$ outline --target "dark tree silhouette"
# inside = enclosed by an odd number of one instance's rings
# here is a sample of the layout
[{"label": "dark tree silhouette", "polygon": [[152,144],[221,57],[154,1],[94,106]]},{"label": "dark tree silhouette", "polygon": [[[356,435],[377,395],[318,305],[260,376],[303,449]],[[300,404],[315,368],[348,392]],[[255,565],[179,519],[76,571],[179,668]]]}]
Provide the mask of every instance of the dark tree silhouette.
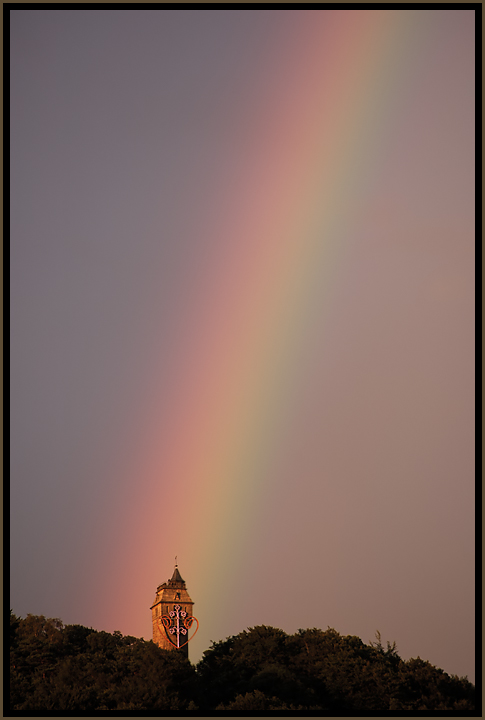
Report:
[{"label": "dark tree silhouette", "polygon": [[10,687],[5,702],[4,715],[112,713],[178,715],[202,714],[249,715],[274,714],[361,715],[394,713],[398,715],[443,713],[459,716],[482,714],[475,704],[475,687],[467,679],[449,675],[419,658],[402,661],[393,642],[384,647],[378,634],[376,642],[367,645],[357,636],[341,636],[336,630],[305,629],[291,636],[276,627],[258,626],[211,645],[195,668],[180,651],[162,650],[152,642],[115,632],[111,634],[78,625],[64,625],[60,620],[31,615],[23,619],[10,613]]}]

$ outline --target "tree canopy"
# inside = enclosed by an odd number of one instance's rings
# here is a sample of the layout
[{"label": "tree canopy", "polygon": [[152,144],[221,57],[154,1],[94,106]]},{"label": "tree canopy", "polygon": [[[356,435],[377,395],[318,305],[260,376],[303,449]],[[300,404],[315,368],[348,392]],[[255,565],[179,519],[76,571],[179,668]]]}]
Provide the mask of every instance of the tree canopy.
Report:
[{"label": "tree canopy", "polygon": [[134,711],[156,709],[161,712],[178,714],[188,708],[189,683],[195,679],[195,667],[180,653],[163,650],[153,643],[116,632],[112,634],[77,625],[63,625],[61,620],[29,615],[24,620],[11,615],[10,662],[10,709],[23,714],[38,711],[61,711],[66,713],[125,710]]},{"label": "tree canopy", "polygon": [[441,670],[418,658],[405,662],[398,656],[395,643],[382,647],[379,635],[377,643],[365,644],[357,636],[343,636],[333,629],[322,630],[317,628],[302,630],[291,636],[278,629],[260,625],[211,646],[197,667],[197,678],[205,688],[204,698],[200,700],[201,706],[245,714],[279,711],[314,711],[326,714],[341,713],[371,714],[389,712],[397,713],[439,711],[459,714],[474,711],[475,687],[465,678],[451,677]]},{"label": "tree canopy", "polygon": [[60,712],[68,714],[102,712],[218,715],[305,714],[327,715],[344,714],[367,715],[393,713],[398,715],[444,713],[460,716],[476,714],[474,686],[467,679],[449,675],[418,657],[405,662],[399,656],[394,642],[384,648],[378,634],[377,641],[367,645],[357,636],[343,636],[333,629],[303,629],[292,635],[274,627],[258,626],[211,645],[195,667],[181,652],[162,650],[152,642],[115,632],[111,634],[78,625],[64,625],[60,620],[31,615],[23,619],[10,613],[10,711],[18,715]]}]

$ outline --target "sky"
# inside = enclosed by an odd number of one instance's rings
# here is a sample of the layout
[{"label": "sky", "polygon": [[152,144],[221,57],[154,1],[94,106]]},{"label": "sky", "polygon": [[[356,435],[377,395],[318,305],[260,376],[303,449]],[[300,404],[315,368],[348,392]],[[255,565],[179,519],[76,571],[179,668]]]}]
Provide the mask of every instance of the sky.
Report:
[{"label": "sky", "polygon": [[10,51],[11,377],[11,606],[16,615],[37,614],[102,630],[151,639],[151,608],[157,586],[172,576],[176,557],[201,627],[188,648],[191,662],[198,662],[212,643],[264,623],[292,634],[300,628],[330,628],[365,641],[395,641],[401,658],[420,657],[452,674],[475,678],[474,133],[474,11],[466,9],[288,10],[89,9],[81,10],[11,9]]}]

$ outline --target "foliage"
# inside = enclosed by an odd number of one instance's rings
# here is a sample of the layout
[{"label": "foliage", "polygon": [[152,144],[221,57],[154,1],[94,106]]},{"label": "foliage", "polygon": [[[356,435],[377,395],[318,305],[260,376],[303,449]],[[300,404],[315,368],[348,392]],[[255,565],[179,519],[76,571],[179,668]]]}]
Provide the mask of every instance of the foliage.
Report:
[{"label": "foliage", "polygon": [[21,714],[43,711],[53,711],[69,713],[124,710],[133,711],[146,710],[175,713],[183,712],[189,704],[188,690],[196,670],[181,653],[162,650],[153,643],[116,632],[112,634],[77,625],[64,626],[60,620],[30,615],[23,619],[11,615],[10,692],[10,709]]},{"label": "foliage", "polygon": [[460,715],[475,712],[475,687],[465,678],[452,677],[418,658],[404,662],[398,655],[395,642],[383,647],[378,634],[377,643],[365,644],[357,636],[342,636],[333,629],[307,629],[290,636],[278,629],[260,626],[213,644],[197,666],[198,706],[208,713],[212,708],[231,714],[250,715],[283,711],[288,713],[311,712],[327,715],[338,714],[382,714],[388,712],[444,712]]},{"label": "foliage", "polygon": [[378,633],[376,643],[365,644],[357,636],[342,636],[332,628],[299,630],[295,635],[288,635],[280,629],[264,626],[255,627],[211,645],[195,668],[181,653],[159,649],[154,643],[116,632],[112,634],[77,625],[64,625],[60,620],[30,615],[23,619],[10,615],[10,709],[14,714],[59,713],[71,714],[114,713],[204,714],[251,715],[271,714],[374,715],[393,713],[398,715],[443,713],[461,716],[475,714],[475,688],[467,679],[449,675],[419,658],[403,661],[399,656],[394,643],[384,648]]}]

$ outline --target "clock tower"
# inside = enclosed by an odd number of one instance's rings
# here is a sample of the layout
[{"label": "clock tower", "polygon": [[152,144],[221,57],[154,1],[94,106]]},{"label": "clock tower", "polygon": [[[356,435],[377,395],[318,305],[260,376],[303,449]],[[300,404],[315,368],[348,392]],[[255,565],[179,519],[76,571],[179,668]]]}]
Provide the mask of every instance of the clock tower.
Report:
[{"label": "clock tower", "polygon": [[[192,609],[194,604],[187,591],[185,582],[182,578],[176,564],[171,579],[157,587],[155,599],[151,607],[153,631],[153,642],[163,649],[172,650],[178,650],[188,657],[188,651],[189,629],[194,621],[198,623],[193,616]],[[194,632],[190,631],[192,637]]]}]

